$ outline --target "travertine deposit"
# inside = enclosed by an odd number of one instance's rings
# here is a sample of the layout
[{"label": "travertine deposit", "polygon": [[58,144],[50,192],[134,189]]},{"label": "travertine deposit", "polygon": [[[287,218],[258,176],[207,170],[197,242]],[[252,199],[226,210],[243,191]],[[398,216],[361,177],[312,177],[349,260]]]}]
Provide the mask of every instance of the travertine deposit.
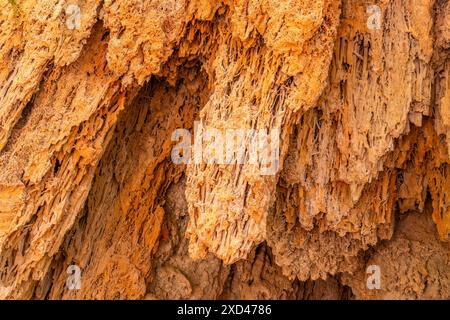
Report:
[{"label": "travertine deposit", "polygon": [[[0,285],[1,299],[450,299],[450,0],[4,0],[0,0]],[[170,155],[175,144],[171,135],[179,127],[193,132],[196,121],[225,133],[229,129],[278,130],[279,150],[278,173],[264,176],[254,164],[174,163]],[[367,266],[377,265],[381,272],[381,287],[371,291],[367,285]],[[67,287],[67,268],[73,264],[81,269],[81,288]]]}]

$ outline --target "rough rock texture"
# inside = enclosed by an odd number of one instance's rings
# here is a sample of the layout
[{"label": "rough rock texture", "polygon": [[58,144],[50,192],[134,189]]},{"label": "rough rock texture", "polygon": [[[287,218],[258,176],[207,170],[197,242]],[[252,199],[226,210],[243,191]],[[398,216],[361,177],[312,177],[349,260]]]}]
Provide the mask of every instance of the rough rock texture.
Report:
[{"label": "rough rock texture", "polygon": [[[0,298],[7,299],[354,299],[450,299],[450,0],[84,0],[0,0],[0,239]],[[262,175],[262,164],[172,163],[172,134],[177,127],[194,131],[194,121],[224,132],[229,129],[279,130],[279,172],[275,175]],[[82,287],[77,291],[66,287],[67,266],[76,264],[82,271]],[[369,290],[366,285],[366,267],[377,264],[381,271],[381,289]],[[78,4],[81,13],[79,28],[68,28],[68,4]],[[379,8],[379,28],[369,28],[373,4]]]}]

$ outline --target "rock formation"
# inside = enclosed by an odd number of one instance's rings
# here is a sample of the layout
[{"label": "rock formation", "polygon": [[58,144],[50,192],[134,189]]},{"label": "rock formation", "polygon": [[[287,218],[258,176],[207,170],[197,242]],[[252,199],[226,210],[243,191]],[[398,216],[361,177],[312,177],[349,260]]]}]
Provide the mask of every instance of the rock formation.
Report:
[{"label": "rock formation", "polygon": [[[0,299],[450,299],[450,0],[2,0],[0,0],[0,279]],[[277,133],[270,140],[279,142],[276,174],[262,174],[264,163],[215,163],[206,158],[181,164],[173,162],[174,132],[182,127],[195,135],[197,122],[224,135],[232,129]],[[380,268],[381,285],[373,290],[366,286],[369,266]],[[81,270],[81,285],[74,289],[67,285],[69,265]],[[253,155],[247,144],[242,153],[247,161]]]}]

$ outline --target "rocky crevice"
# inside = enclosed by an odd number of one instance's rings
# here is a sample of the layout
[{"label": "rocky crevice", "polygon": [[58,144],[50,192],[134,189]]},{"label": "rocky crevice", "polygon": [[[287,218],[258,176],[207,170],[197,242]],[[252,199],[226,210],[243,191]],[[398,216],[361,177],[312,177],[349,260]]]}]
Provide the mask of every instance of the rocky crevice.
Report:
[{"label": "rocky crevice", "polygon": [[[445,0],[377,1],[336,0],[142,1],[87,1],[80,3],[81,29],[69,30],[66,24],[65,1],[20,1],[18,10],[6,0],[0,0],[5,8],[0,17],[0,150],[0,294],[1,298],[190,299],[252,299],[449,298],[449,248],[450,216],[448,200],[450,162],[449,27],[450,2]],[[172,133],[177,128],[194,129],[194,121],[224,132],[229,129],[279,130],[280,152],[278,175],[263,176],[259,165],[175,164],[171,161]],[[381,265],[383,290],[374,292],[365,288],[365,268],[371,264]],[[77,264],[82,270],[82,290],[66,289],[67,266]],[[369,30],[367,6],[376,5],[381,9],[381,28]]]}]

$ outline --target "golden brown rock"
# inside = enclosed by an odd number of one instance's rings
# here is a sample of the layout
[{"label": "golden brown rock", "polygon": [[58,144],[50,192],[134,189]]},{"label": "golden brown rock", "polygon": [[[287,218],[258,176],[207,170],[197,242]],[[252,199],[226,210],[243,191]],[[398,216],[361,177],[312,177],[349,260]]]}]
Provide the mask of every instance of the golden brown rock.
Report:
[{"label": "golden brown rock", "polygon": [[[55,0],[0,0],[0,135],[0,298],[7,299],[115,299],[297,299],[450,298],[449,236],[450,232],[450,0],[135,0],[75,1]],[[181,127],[193,133],[196,121],[225,135],[229,129],[274,131],[279,142],[279,170],[273,175],[261,175],[261,163],[194,163],[178,165],[171,160],[173,131]],[[381,270],[381,289],[371,291],[366,285],[366,269],[376,264]],[[81,268],[82,287],[72,291],[66,284],[70,264]],[[249,146],[244,149],[246,160],[252,156]]]}]

